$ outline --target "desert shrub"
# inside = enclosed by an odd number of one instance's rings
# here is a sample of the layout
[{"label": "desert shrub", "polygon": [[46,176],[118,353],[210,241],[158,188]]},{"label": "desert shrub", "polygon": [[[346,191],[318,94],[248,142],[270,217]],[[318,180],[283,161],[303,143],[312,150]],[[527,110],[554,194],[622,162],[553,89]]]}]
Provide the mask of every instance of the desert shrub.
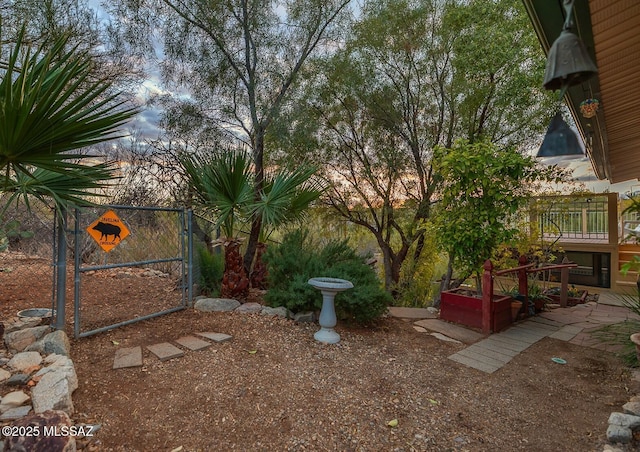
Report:
[{"label": "desert shrub", "polygon": [[323,244],[311,240],[307,231],[297,230],[284,236],[281,245],[269,247],[264,257],[268,267],[269,274],[268,278],[269,288],[264,300],[272,307],[283,306],[295,312],[319,310],[322,304],[322,299],[319,291],[310,286],[307,282],[311,277],[330,277],[350,280],[354,285],[353,289],[337,294],[336,299],[336,314],[343,319],[351,319],[360,323],[372,320],[383,314],[391,301],[391,296],[381,288],[380,283],[373,269],[365,263],[365,259],[348,246],[346,241],[333,240]]},{"label": "desert shrub", "polygon": [[[640,363],[637,357],[635,344],[631,340],[629,335],[640,332],[640,320],[632,319],[622,322],[604,326],[594,332],[595,337],[606,343],[616,346],[617,350],[616,353],[627,366],[632,367],[639,367]],[[640,291],[634,290],[628,293],[618,294],[618,297],[622,304],[626,307],[633,313],[640,316]]]},{"label": "desert shrub", "polygon": [[220,253],[210,252],[205,246],[200,246],[197,248],[197,252],[199,271],[199,279],[200,289],[203,294],[210,296],[219,296],[224,270],[224,256]]}]

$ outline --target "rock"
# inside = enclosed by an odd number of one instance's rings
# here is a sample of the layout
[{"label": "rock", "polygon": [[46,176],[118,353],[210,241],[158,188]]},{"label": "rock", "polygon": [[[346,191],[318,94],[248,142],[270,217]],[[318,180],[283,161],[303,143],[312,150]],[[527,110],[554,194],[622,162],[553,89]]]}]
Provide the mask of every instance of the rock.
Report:
[{"label": "rock", "polygon": [[310,311],[306,311],[308,312],[301,312],[294,314],[293,319],[294,321],[302,323],[312,323],[316,321],[314,312]]},{"label": "rock", "polygon": [[608,421],[610,425],[611,424],[628,428],[633,429],[640,427],[640,416],[636,416],[628,414],[623,413],[613,412],[610,416]]},{"label": "rock", "polygon": [[4,340],[8,350],[12,353],[16,353],[24,351],[29,346],[34,343],[52,329],[48,326],[36,326],[38,327],[26,328],[8,333],[5,333]]},{"label": "rock", "polygon": [[438,313],[439,315],[439,309],[431,306],[426,308],[428,312],[436,316],[435,318],[437,318]]},{"label": "rock", "polygon": [[199,311],[206,312],[218,312],[220,311],[224,312],[228,311],[232,311],[241,305],[237,300],[222,298],[205,298],[199,300],[195,303],[194,308]]},{"label": "rock", "polygon": [[22,391],[14,391],[9,393],[2,398],[0,402],[0,412],[4,412],[11,408],[19,407],[29,400],[29,396]]},{"label": "rock", "polygon": [[30,375],[22,373],[18,373],[13,375],[4,383],[8,386],[19,386],[26,385],[27,383],[30,379]]},{"label": "rock", "polygon": [[632,430],[629,428],[614,424],[610,424],[607,430],[607,440],[612,443],[623,443],[625,444],[630,443],[633,436]]},{"label": "rock", "polygon": [[22,418],[28,414],[32,409],[31,404],[22,406],[11,408],[1,414],[0,415],[0,421],[11,421]]},{"label": "rock", "polygon": [[427,333],[425,332],[429,331],[424,328],[419,326],[415,326],[415,324],[413,327],[415,331],[419,332],[420,333]]},{"label": "rock", "polygon": [[609,444],[606,444],[604,447],[603,452],[624,452],[623,450],[617,447],[613,446]]},{"label": "rock", "polygon": [[62,374],[68,381],[71,392],[78,388],[78,380],[74,365],[71,359],[66,356],[53,354],[48,356],[45,360],[49,365],[39,370],[35,376],[39,377],[52,372],[57,372]]},{"label": "rock", "polygon": [[281,317],[286,318],[290,318],[290,312],[287,308],[282,306],[277,308],[267,307],[266,306],[262,308],[261,313],[263,315],[269,315]]},{"label": "rock", "polygon": [[640,401],[631,401],[623,405],[623,409],[624,413],[637,416],[640,416]]},{"label": "rock", "polygon": [[263,307],[261,304],[254,302],[249,302],[241,305],[235,309],[235,312],[248,313],[256,313],[261,311]]},{"label": "rock", "polygon": [[39,366],[42,362],[42,356],[37,352],[22,352],[15,355],[7,364],[8,368],[18,371],[22,371],[29,368],[33,368],[35,366]]},{"label": "rock", "polygon": [[24,329],[34,327],[36,327],[41,324],[42,318],[35,317],[29,318],[23,318],[15,317],[4,323],[5,329],[4,335],[5,334]]},{"label": "rock", "polygon": [[11,377],[11,373],[4,369],[0,369],[0,383],[1,383],[7,380]]},{"label": "rock", "polygon": [[447,336],[443,334],[436,332],[432,332],[431,335],[438,339],[442,341],[455,343],[459,344],[463,343],[453,338]]},{"label": "rock", "polygon": [[43,452],[76,452],[76,444],[74,436],[70,435],[54,434],[44,435],[45,427],[49,433],[54,432],[62,432],[64,427],[69,428],[72,424],[71,420],[66,413],[59,411],[49,411],[41,413],[28,415],[11,423],[15,427],[32,427],[39,430],[42,434],[28,437],[13,436],[5,439],[5,450],[18,451]]},{"label": "rock", "polygon": [[[72,387],[64,372],[58,371],[51,371],[44,374],[36,386],[32,388],[32,402],[35,413],[42,413],[49,410],[60,410],[69,414],[73,413],[74,409],[71,395],[73,391]],[[75,381],[77,386],[77,377]]]},{"label": "rock", "polygon": [[70,352],[70,343],[68,337],[65,332],[61,330],[57,330],[46,335],[41,339],[27,347],[25,351],[36,351],[43,354],[53,354],[69,356]]}]

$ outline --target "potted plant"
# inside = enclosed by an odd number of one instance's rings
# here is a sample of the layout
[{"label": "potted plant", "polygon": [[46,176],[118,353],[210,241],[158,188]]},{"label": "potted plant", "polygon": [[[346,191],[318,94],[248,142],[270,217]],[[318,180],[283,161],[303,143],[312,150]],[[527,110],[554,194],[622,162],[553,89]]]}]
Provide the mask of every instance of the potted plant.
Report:
[{"label": "potted plant", "polygon": [[528,289],[528,295],[529,301],[535,313],[539,312],[543,310],[547,302],[551,301],[551,298],[546,295],[544,289],[539,285],[534,282],[530,282]]}]

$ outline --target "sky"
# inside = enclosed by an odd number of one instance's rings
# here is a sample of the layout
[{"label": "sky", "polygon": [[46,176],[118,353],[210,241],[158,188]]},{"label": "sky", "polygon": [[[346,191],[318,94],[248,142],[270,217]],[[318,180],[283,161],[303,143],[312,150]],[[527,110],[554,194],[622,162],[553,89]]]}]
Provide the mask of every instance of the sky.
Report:
[{"label": "sky", "polygon": [[[597,180],[590,161],[587,157],[572,157],[550,158],[540,159],[545,164],[557,164],[571,170],[574,179],[582,183],[587,190],[597,193],[606,192],[616,192],[622,194],[630,192],[640,191],[640,181],[634,180],[611,185],[607,180]],[[183,96],[187,93],[174,93],[164,88],[160,76],[158,68],[149,64],[147,68],[147,78],[139,87],[136,94],[136,100],[142,105],[147,105],[148,101],[155,96],[164,95],[178,95]],[[141,136],[152,139],[159,137],[164,131],[158,126],[162,112],[159,108],[147,106],[136,116],[131,125]],[[98,0],[88,0],[88,4],[93,7],[104,20],[108,20],[108,16]],[[533,153],[537,152],[536,148]]]}]

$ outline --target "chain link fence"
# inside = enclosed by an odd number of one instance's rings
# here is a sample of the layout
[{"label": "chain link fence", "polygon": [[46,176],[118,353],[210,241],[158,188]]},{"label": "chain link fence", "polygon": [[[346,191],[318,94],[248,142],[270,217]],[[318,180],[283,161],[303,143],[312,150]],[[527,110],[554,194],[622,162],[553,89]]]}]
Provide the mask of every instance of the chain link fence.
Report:
[{"label": "chain link fence", "polygon": [[182,209],[146,207],[109,206],[96,208],[77,209],[73,219],[69,219],[69,224],[74,223],[72,238],[74,269],[74,332],[76,337],[85,336],[126,324],[175,311],[186,307],[191,298],[190,285],[187,280],[191,266],[190,255],[191,213]]},{"label": "chain link fence", "polygon": [[[4,320],[16,315],[17,311],[34,307],[45,308],[51,307],[53,300],[53,262],[54,210],[37,200],[31,200],[28,208],[22,203],[9,205],[0,217],[0,311]],[[7,197],[0,197],[0,206],[7,206]]]}]

